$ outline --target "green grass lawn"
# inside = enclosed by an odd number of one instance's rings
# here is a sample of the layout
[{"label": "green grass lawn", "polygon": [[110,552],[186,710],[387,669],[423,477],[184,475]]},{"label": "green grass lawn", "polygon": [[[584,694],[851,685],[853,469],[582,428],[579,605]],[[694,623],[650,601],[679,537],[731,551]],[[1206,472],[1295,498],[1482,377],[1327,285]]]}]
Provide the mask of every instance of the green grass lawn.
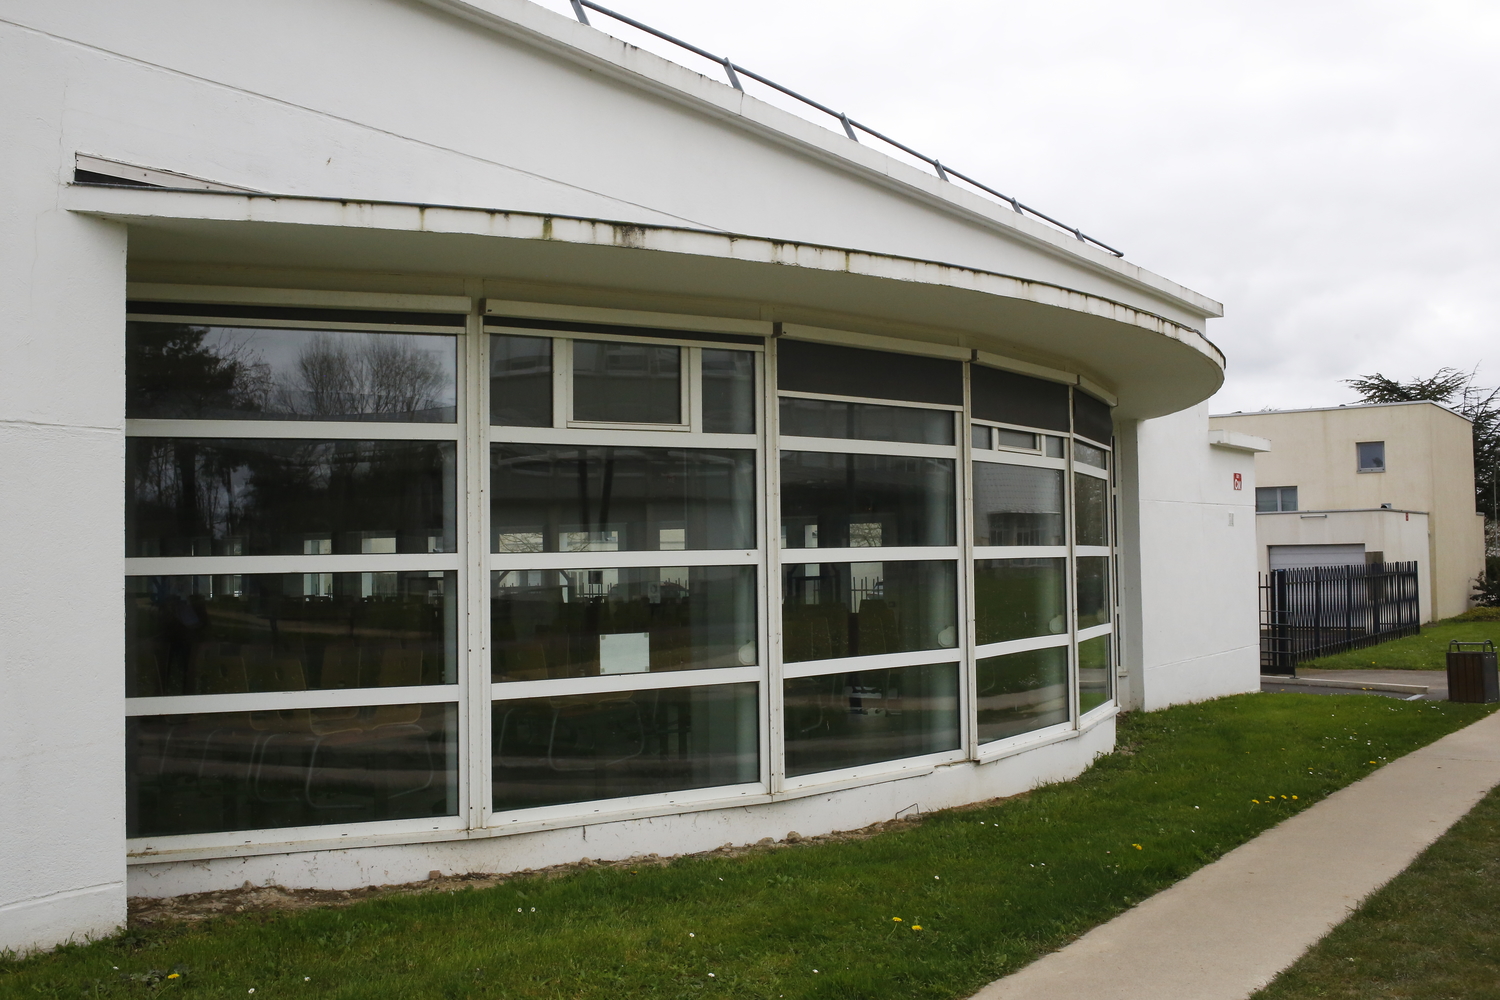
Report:
[{"label": "green grass lawn", "polygon": [[274,915],[246,913],[193,924],[159,925],[91,944],[0,965],[0,997],[132,996],[175,992],[205,997],[405,998],[431,997],[584,998],[728,996],[742,998],[957,998],[1063,944],[1374,768],[1487,714],[1489,706],[1287,694],[1249,694],[1124,718],[1120,751],[1101,759],[1080,779],[986,806],[932,814],[917,826],[862,840],[771,849],[738,858],[684,858],[660,867],[590,869],[562,877],[519,877],[491,889],[381,898],[343,908]]},{"label": "green grass lawn", "polygon": [[1432,846],[1409,869],[1370,897],[1355,913],[1256,996],[1256,1000],[1300,1000],[1317,997],[1338,1000],[1450,1000],[1495,1000],[1500,997],[1500,792],[1492,791],[1472,812]]},{"label": "green grass lawn", "polygon": [[1313,660],[1299,665],[1299,669],[1386,669],[1445,670],[1445,656],[1450,640],[1479,641],[1490,639],[1500,649],[1500,621],[1480,621],[1458,622],[1449,620],[1422,627],[1420,634],[1390,641],[1366,648]]}]

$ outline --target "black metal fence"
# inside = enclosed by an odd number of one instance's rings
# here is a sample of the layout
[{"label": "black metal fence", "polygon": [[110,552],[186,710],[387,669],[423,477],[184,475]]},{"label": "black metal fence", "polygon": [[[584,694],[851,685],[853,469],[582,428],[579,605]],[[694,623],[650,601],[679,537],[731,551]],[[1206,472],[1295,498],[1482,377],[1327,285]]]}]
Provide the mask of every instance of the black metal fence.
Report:
[{"label": "black metal fence", "polygon": [[1419,633],[1420,620],[1417,566],[1416,562],[1278,569],[1260,577],[1261,643],[1261,667],[1264,674],[1293,674],[1297,664],[1326,655],[1369,646],[1392,638]]}]

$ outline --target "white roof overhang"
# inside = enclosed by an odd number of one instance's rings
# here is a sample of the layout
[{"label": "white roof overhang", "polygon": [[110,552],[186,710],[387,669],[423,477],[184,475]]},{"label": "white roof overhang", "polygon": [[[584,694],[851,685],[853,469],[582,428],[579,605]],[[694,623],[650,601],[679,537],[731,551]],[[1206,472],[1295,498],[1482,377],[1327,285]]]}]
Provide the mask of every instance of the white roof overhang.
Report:
[{"label": "white roof overhang", "polygon": [[64,191],[63,208],[128,225],[131,261],[483,278],[534,287],[537,301],[575,302],[578,290],[618,293],[663,312],[706,313],[713,303],[722,303],[727,316],[748,316],[979,350],[1084,375],[1118,395],[1120,418],[1147,418],[1177,411],[1209,397],[1223,381],[1224,355],[1197,330],[1119,302],[1041,282],[938,262],[714,232],[472,208],[291,196],[76,185]]}]

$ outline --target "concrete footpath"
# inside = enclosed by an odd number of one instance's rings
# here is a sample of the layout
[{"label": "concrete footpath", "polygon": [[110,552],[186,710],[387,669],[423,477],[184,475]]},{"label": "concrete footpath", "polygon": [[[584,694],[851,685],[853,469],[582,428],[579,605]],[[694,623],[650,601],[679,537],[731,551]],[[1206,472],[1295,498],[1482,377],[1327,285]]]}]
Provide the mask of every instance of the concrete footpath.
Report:
[{"label": "concrete footpath", "polygon": [[1272,829],[1063,948],[980,990],[974,1000],[1242,1000],[1261,988],[1350,913],[1361,900],[1399,873],[1500,781],[1500,715],[1496,714],[1390,763]]}]

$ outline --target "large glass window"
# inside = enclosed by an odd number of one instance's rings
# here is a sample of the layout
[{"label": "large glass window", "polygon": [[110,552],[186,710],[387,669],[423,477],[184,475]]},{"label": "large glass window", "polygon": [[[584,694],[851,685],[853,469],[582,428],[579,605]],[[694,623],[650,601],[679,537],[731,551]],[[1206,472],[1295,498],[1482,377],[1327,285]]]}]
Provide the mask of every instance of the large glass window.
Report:
[{"label": "large glass window", "polygon": [[755,547],[755,451],[743,450],[494,444],[491,448],[491,513],[492,549],[497,552],[644,551],[695,549],[750,549]]},{"label": "large glass window", "polygon": [[457,591],[454,571],[322,573],[126,577],[126,696],[138,697],[404,686],[455,683],[457,675]]},{"label": "large glass window", "polygon": [[703,430],[708,433],[725,433],[748,434],[755,432],[755,356],[752,352],[704,348],[701,352]]},{"label": "large glass window", "polygon": [[876,669],[784,680],[786,771],[789,777],[959,749],[958,663],[945,663],[898,668]]},{"label": "large glass window", "polygon": [[1078,625],[1080,629],[1108,623],[1111,618],[1109,595],[1109,557],[1084,556],[1077,559],[1077,581]]},{"label": "large glass window", "polygon": [[980,658],[977,663],[977,714],[980,743],[996,741],[1066,722],[1069,718],[1067,673],[1068,661],[1068,646],[1056,646],[1002,655]]},{"label": "large glass window", "polygon": [[456,379],[456,337],[452,335],[299,329],[131,320],[126,328],[127,416],[131,418],[232,419],[451,422],[455,421]]},{"label": "large glass window", "polygon": [[131,717],[126,724],[127,836],[144,837],[452,816],[458,811],[457,705],[453,704],[409,704],[361,706]]},{"label": "large glass window", "polygon": [[1111,682],[1112,664],[1110,635],[1103,635],[1078,643],[1079,668],[1079,677],[1078,681],[1080,713],[1085,713],[1106,703],[1111,696]]},{"label": "large glass window", "polygon": [[682,424],[681,347],[648,344],[575,340],[573,344],[573,420],[583,421]]},{"label": "large glass window", "polygon": [[1058,546],[1066,544],[1064,511],[1065,505],[1063,472],[1058,469],[980,462],[973,464],[974,522],[975,546]]},{"label": "large glass window", "polygon": [[756,635],[756,569],[752,565],[678,568],[612,568],[569,570],[507,570],[494,572],[491,605],[492,676],[495,681],[526,680],[752,665],[758,662]]},{"label": "large glass window", "polygon": [[550,338],[493,334],[489,336],[490,352],[490,423],[496,425],[548,427],[553,425],[553,342]]},{"label": "large glass window", "polygon": [[394,553],[439,553],[456,551],[455,444],[448,441],[272,440],[135,437],[126,441],[126,556],[299,555]]},{"label": "large glass window", "polygon": [[756,683],[592,693],[493,702],[493,808],[505,810],[753,782],[760,778]]},{"label": "large glass window", "polygon": [[784,436],[795,436],[854,439],[942,445],[954,445],[954,414],[950,411],[783,396],[780,401],[780,433]]},{"label": "large glass window", "polygon": [[781,453],[782,546],[816,548],[936,545],[955,545],[954,461],[949,459],[788,451]]},{"label": "large glass window", "polygon": [[1083,473],[1074,473],[1076,544],[1083,546],[1107,546],[1109,542],[1109,487],[1105,480]]},{"label": "large glass window", "polygon": [[793,564],[784,565],[782,621],[784,661],[792,662],[956,647],[957,643],[956,585],[953,562],[922,560],[897,562]]},{"label": "large glass window", "polygon": [[[967,723],[985,744],[1064,724],[1112,697],[1111,577],[1110,408],[1070,386],[954,360],[728,333],[566,321],[525,309],[466,341],[470,313],[428,314],[226,307],[223,319],[160,302],[132,312],[127,337],[125,664],[129,836],[223,835],[193,843],[284,841],[287,827],[390,823],[369,833],[465,829],[476,787],[492,784],[481,820],[499,829],[533,807],[564,823],[627,807],[669,808],[681,792],[751,786],[930,757],[958,760]],[[782,774],[762,771],[765,732],[781,740]],[[776,391],[776,414],[757,412]]]},{"label": "large glass window", "polygon": [[974,601],[976,642],[981,645],[1066,632],[1066,560],[1062,558],[976,560]]}]

